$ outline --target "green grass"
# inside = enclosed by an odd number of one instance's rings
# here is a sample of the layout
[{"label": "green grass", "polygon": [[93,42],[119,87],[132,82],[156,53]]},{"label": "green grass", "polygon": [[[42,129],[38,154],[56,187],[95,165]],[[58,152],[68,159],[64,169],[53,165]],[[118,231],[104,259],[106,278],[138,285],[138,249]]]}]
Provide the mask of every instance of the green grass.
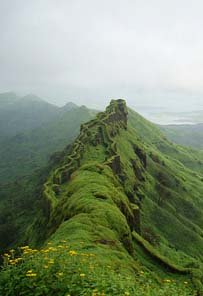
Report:
[{"label": "green grass", "polygon": [[[148,272],[140,267],[132,274],[128,270],[128,266],[123,266],[125,273],[120,270],[117,260],[115,262],[113,257],[101,261],[100,254],[87,250],[79,251],[63,240],[56,246],[50,243],[41,250],[34,250],[28,247],[22,248],[16,256],[13,252],[5,254],[4,259],[4,268],[1,275],[0,282],[0,293],[5,296],[10,295],[15,296],[25,294],[29,296],[36,295],[38,296],[43,295],[57,295],[61,296],[70,295],[74,296],[81,295],[97,296],[114,295],[137,296],[186,295],[195,295],[191,285],[185,280],[177,281],[172,278],[164,278],[159,281]],[[83,240],[79,243],[83,246]]]}]

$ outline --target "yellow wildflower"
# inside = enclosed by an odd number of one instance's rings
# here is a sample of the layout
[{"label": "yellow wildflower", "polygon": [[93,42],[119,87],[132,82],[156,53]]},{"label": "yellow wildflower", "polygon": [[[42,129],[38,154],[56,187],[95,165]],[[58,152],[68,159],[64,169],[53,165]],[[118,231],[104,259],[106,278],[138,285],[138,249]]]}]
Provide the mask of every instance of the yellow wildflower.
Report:
[{"label": "yellow wildflower", "polygon": [[94,289],[92,293],[92,296],[98,296],[97,289]]},{"label": "yellow wildflower", "polygon": [[169,283],[171,283],[171,280],[169,279],[164,279],[164,282]]},{"label": "yellow wildflower", "polygon": [[81,272],[80,277],[85,277],[85,275],[86,274],[82,273]]},{"label": "yellow wildflower", "polygon": [[33,253],[33,250],[31,248],[27,247],[23,249],[22,248],[23,252],[24,255]]},{"label": "yellow wildflower", "polygon": [[10,258],[12,256],[10,255],[6,253],[5,252],[4,256]]},{"label": "yellow wildflower", "polygon": [[20,248],[23,250],[29,249],[29,246],[24,246]]},{"label": "yellow wildflower", "polygon": [[73,250],[70,250],[69,253],[71,256],[77,255],[77,252]]},{"label": "yellow wildflower", "polygon": [[17,263],[23,259],[20,257],[16,258],[15,260]]},{"label": "yellow wildflower", "polygon": [[60,245],[56,246],[59,248],[64,248],[64,246]]},{"label": "yellow wildflower", "polygon": [[49,247],[48,250],[51,251],[55,251],[58,250],[54,247]]},{"label": "yellow wildflower", "polygon": [[35,273],[27,273],[26,276],[29,277],[36,277],[38,275]]}]

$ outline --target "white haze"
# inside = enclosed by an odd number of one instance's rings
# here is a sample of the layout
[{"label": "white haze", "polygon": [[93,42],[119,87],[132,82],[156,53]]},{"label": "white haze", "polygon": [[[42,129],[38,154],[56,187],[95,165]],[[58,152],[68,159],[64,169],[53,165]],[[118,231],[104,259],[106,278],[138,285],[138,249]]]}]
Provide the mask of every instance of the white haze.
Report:
[{"label": "white haze", "polygon": [[34,93],[53,103],[61,105],[70,100],[78,104],[85,104],[92,107],[103,108],[110,98],[126,98],[130,106],[140,108],[162,107],[171,110],[188,110],[203,109],[203,40],[202,36],[203,20],[202,14],[203,8],[203,2],[199,0],[188,1],[184,0],[77,0],[0,0],[0,36],[1,40],[0,53],[0,92],[9,91],[14,91],[20,94]]}]

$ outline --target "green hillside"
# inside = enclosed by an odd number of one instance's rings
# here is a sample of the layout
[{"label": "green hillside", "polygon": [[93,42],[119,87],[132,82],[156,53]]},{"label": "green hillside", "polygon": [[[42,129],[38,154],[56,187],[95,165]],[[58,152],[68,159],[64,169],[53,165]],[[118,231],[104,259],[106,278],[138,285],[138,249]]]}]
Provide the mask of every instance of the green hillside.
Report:
[{"label": "green hillside", "polygon": [[39,169],[47,165],[49,157],[54,153],[62,150],[78,135],[81,123],[83,123],[91,119],[96,113],[83,106],[81,107],[74,107],[67,104],[64,107],[56,117],[48,122],[40,125],[41,126],[23,133],[19,133],[3,142],[0,147],[0,183],[7,183],[23,177],[32,175],[34,171]]},{"label": "green hillside", "polygon": [[164,134],[172,141],[178,144],[193,147],[197,149],[202,149],[203,151],[203,123],[199,123],[201,124],[189,125],[173,125],[161,126],[161,129]]},{"label": "green hillside", "polygon": [[35,212],[35,219],[29,223],[24,235],[24,242],[31,247],[25,246],[15,252],[11,251],[4,255],[4,267],[0,275],[0,294],[5,295],[106,295],[168,295],[203,295],[202,281],[203,237],[203,158],[201,153],[170,143],[162,134],[159,129],[132,110],[128,110],[124,100],[113,100],[104,112],[98,114],[96,118],[81,126],[80,134],[70,148],[54,163],[41,192]]}]

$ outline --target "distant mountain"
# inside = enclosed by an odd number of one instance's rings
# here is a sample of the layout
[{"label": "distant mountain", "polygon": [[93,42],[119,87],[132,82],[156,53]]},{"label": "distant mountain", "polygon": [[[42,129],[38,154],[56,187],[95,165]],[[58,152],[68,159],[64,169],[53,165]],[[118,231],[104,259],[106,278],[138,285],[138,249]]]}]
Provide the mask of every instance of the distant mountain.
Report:
[{"label": "distant mountain", "polygon": [[12,92],[7,92],[5,93],[0,93],[0,108],[4,107],[4,105],[7,105],[12,104],[20,98],[14,93]]},{"label": "distant mountain", "polygon": [[28,94],[19,99],[19,101],[21,101],[25,103],[26,102],[45,102],[43,99],[38,96],[34,94]]},{"label": "distant mountain", "polygon": [[[3,142],[0,147],[0,182],[9,182],[32,174],[34,170],[37,170],[46,165],[51,154],[57,151],[63,150],[77,135],[79,133],[80,125],[94,117],[96,112],[92,111],[85,107],[76,107],[74,104],[74,108],[67,111],[64,109],[50,120],[36,128],[23,133],[19,133]],[[69,106],[73,107],[73,103]]]},{"label": "distant mountain", "polygon": [[27,95],[23,97],[19,97],[14,93],[9,92],[7,93],[0,94],[0,143],[5,140],[16,135],[16,134],[21,133],[32,130],[55,119],[63,114],[63,113],[78,107],[78,106],[71,102],[67,103],[63,108],[53,105],[49,103],[37,96],[32,94]]},{"label": "distant mountain", "polygon": [[69,102],[63,106],[62,109],[64,111],[69,111],[74,109],[78,107],[79,106],[74,103],[70,102]]},{"label": "distant mountain", "polygon": [[192,147],[199,149],[203,149],[203,123],[199,124],[191,125],[172,125],[160,126],[161,129],[164,134],[172,141],[178,144],[179,144]]},{"label": "distant mountain", "polygon": [[58,107],[48,103],[41,99],[37,97],[32,95],[26,96],[21,98],[9,93],[0,95],[0,140],[1,142],[4,138],[8,138],[15,135],[20,132],[24,132],[35,128],[43,124],[52,120],[57,116],[60,111]]}]

